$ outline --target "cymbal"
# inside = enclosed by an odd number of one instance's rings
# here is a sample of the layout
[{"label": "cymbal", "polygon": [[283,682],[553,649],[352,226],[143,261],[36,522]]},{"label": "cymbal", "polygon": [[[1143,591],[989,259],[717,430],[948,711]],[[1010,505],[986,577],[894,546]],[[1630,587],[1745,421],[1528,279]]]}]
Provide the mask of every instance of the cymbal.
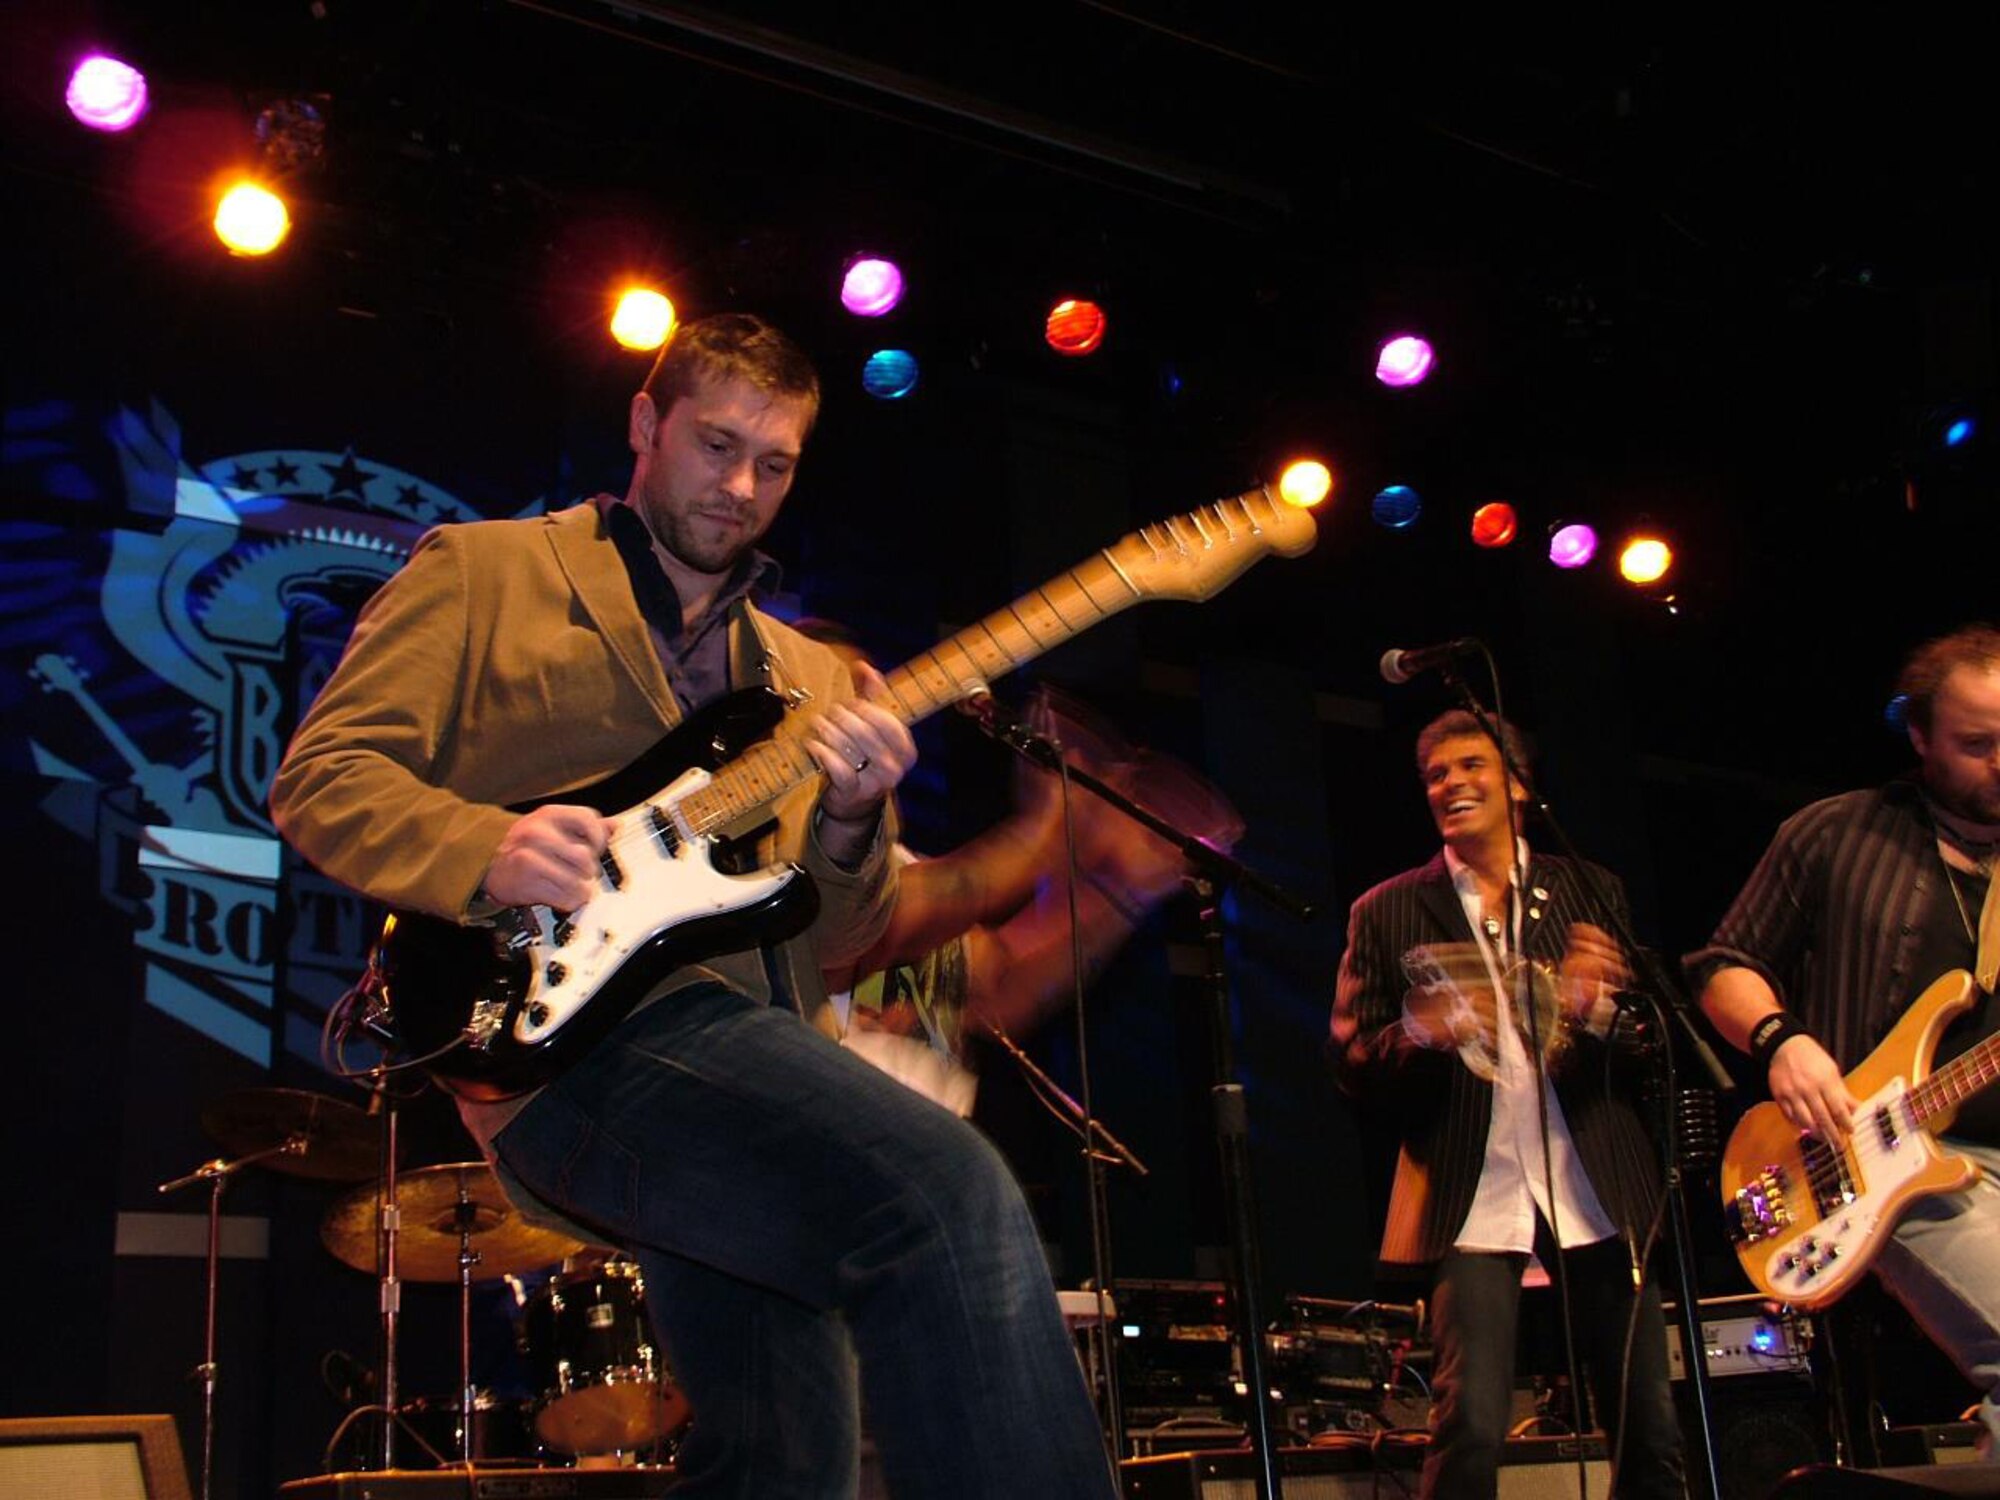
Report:
[{"label": "cymbal", "polygon": [[[402,1280],[455,1283],[459,1275],[461,1201],[469,1218],[470,1247],[479,1258],[473,1268],[474,1280],[533,1270],[559,1261],[584,1249],[583,1242],[526,1220],[504,1194],[490,1166],[482,1161],[429,1166],[401,1174],[396,1185],[401,1227],[397,1244],[397,1275]],[[377,1265],[377,1187],[372,1185],[350,1190],[332,1205],[321,1225],[321,1237],[328,1250],[346,1264],[372,1274]]]},{"label": "cymbal", "polygon": [[289,1175],[330,1181],[353,1182],[373,1176],[377,1172],[379,1151],[377,1123],[365,1110],[335,1098],[313,1092],[280,1088],[249,1088],[227,1094],[202,1111],[200,1119],[205,1132],[235,1156],[249,1156],[278,1147],[296,1138],[302,1143],[298,1149],[264,1159],[259,1165]]}]

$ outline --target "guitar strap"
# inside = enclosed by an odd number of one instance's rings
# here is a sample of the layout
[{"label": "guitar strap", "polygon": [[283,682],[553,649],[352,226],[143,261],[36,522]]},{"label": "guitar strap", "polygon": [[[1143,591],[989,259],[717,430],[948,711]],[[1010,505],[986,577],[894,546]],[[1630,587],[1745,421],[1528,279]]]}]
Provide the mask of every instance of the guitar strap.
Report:
[{"label": "guitar strap", "polygon": [[2000,981],[2000,871],[1989,872],[1987,892],[1983,905],[1979,924],[1977,953],[1975,960],[1975,980],[1988,994],[1995,993],[1996,981]]},{"label": "guitar strap", "polygon": [[774,686],[776,655],[765,638],[747,598],[740,598],[731,605],[729,627],[730,687],[737,688]]}]

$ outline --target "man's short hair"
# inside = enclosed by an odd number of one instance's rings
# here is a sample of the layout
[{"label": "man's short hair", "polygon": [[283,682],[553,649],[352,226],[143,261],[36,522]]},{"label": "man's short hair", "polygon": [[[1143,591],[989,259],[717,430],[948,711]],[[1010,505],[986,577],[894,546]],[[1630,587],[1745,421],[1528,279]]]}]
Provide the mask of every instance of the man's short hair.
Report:
[{"label": "man's short hair", "polygon": [[[1442,714],[1423,728],[1416,740],[1416,762],[1420,777],[1424,772],[1431,754],[1444,739],[1471,737],[1492,740],[1487,731],[1471,713],[1462,709],[1454,709]],[[1525,777],[1530,767],[1528,750],[1520,732],[1506,719],[1493,718],[1507,756]]]},{"label": "man's short hair", "polygon": [[816,419],[820,398],[818,375],[808,356],[786,335],[754,314],[732,313],[697,319],[678,328],[661,350],[642,388],[663,418],[677,400],[710,383],[742,379],[770,397],[802,401],[806,408],[805,434],[809,434]]},{"label": "man's short hair", "polygon": [[2000,672],[2000,629],[1984,623],[1973,623],[1920,645],[1906,660],[1898,680],[1897,691],[1906,701],[1906,721],[1927,734],[1930,730],[1933,704],[1938,688],[1951,672],[1961,666]]}]

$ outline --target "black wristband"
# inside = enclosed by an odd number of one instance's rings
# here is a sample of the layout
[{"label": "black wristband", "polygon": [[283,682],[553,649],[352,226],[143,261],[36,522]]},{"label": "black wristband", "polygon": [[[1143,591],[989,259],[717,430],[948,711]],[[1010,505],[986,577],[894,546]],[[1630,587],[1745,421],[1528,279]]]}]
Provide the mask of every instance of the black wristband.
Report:
[{"label": "black wristband", "polygon": [[1810,1031],[1793,1015],[1783,1010],[1766,1015],[1751,1028],[1747,1041],[1747,1050],[1750,1056],[1767,1070],[1778,1047],[1794,1036],[1811,1036]]}]

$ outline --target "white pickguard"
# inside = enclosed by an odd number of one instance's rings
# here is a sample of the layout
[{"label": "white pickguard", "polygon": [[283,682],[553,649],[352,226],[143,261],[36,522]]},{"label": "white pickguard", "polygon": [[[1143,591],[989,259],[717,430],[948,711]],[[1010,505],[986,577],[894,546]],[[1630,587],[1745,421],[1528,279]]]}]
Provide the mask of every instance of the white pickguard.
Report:
[{"label": "white pickguard", "polygon": [[[780,863],[746,875],[723,874],[711,864],[712,840],[692,835],[676,813],[677,803],[712,780],[709,772],[696,768],[684,773],[654,798],[612,816],[611,843],[623,880],[615,889],[607,883],[598,896],[568,916],[568,941],[556,941],[562,915],[546,907],[524,908],[535,927],[520,955],[532,965],[532,978],[511,1032],[514,1041],[531,1047],[545,1043],[592,1001],[600,989],[638,950],[662,932],[695,920],[740,910],[767,899],[801,875],[796,866]],[[654,831],[653,811],[656,807],[672,818],[681,839],[672,855]]]},{"label": "white pickguard", "polygon": [[[1907,1080],[1899,1076],[1871,1095],[1856,1111],[1846,1159],[1857,1189],[1855,1197],[1780,1245],[1766,1259],[1765,1270],[1770,1288],[1781,1296],[1824,1296],[1827,1289],[1864,1270],[1868,1257],[1861,1254],[1879,1232],[1886,1233],[1900,1208],[1901,1191],[1940,1154],[1929,1132],[1913,1123],[1903,1102],[1908,1092]],[[1880,1132],[1877,1121],[1885,1113],[1898,1123],[1897,1137],[1892,1143]],[[1855,1152],[1866,1131],[1869,1148],[1865,1160]],[[1810,1202],[1810,1188],[1802,1185],[1803,1201]]]}]

